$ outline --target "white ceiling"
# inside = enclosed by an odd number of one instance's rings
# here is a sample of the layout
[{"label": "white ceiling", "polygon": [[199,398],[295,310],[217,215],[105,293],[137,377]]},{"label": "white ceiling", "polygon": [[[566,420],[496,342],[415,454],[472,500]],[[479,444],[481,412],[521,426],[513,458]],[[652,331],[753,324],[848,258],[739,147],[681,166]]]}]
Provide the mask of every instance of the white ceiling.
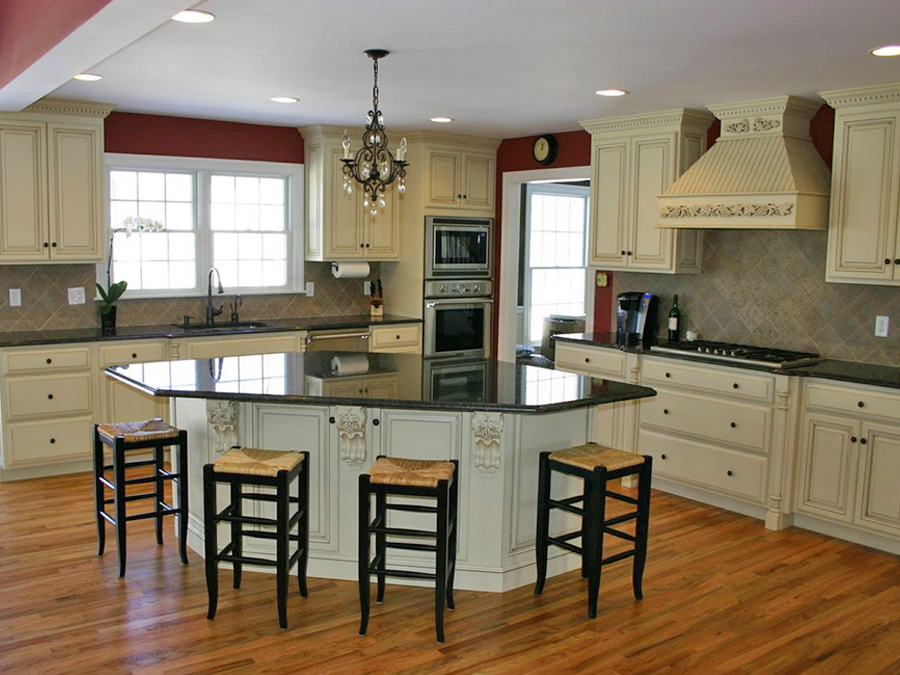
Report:
[{"label": "white ceiling", "polygon": [[[213,24],[187,25],[154,19],[144,35],[89,66],[73,59],[52,96],[115,103],[119,110],[292,126],[314,123],[361,125],[371,103],[372,63],[362,52],[368,48],[387,48],[392,54],[380,63],[381,104],[388,130],[435,127],[427,119],[438,114],[455,118],[448,131],[506,138],[579,129],[577,120],[790,94],[812,97],[819,91],[900,81],[900,58],[878,59],[868,54],[870,48],[900,41],[900,4],[893,0],[377,0],[206,0],[192,5],[216,14]],[[105,79],[97,84],[67,81],[72,69],[101,73]],[[619,99],[602,99],[593,92],[606,87],[626,88],[632,94]],[[293,106],[269,102],[275,95],[295,95],[301,101]],[[113,0],[121,9],[159,0]],[[121,12],[107,16],[107,23],[122,23]]]}]

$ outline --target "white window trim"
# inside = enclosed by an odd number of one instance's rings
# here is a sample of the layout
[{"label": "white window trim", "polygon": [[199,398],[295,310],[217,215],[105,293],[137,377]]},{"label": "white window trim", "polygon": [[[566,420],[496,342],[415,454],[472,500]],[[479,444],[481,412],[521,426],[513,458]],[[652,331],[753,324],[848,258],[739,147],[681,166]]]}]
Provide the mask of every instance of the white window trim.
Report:
[{"label": "white window trim", "polygon": [[[288,177],[288,222],[290,254],[288,265],[288,286],[279,289],[252,287],[247,288],[225,287],[226,294],[254,295],[305,294],[304,266],[303,164],[173,156],[163,156],[117,153],[105,153],[105,248],[111,235],[111,228],[109,170],[117,168],[143,170],[183,170],[231,173],[268,174]],[[205,297],[205,271],[211,267],[212,251],[198,240],[197,252],[200,272],[197,290],[178,289],[128,290],[123,299],[153,299]],[[197,222],[208,222],[208,196],[205,185],[202,181],[197,187]],[[108,260],[96,265],[96,282],[105,286]]]}]

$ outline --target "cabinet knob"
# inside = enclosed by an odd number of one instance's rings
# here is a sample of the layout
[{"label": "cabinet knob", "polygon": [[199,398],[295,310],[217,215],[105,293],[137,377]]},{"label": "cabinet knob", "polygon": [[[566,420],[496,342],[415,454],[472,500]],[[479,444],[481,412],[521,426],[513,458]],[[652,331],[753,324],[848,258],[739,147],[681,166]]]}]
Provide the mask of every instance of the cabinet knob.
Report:
[{"label": "cabinet knob", "polygon": [[330,416],[329,418],[329,422],[330,424],[334,424],[335,422],[335,418],[334,416]]},{"label": "cabinet knob", "polygon": [[667,455],[665,454],[661,454],[661,456],[660,456],[662,460],[666,460],[667,459]]},{"label": "cabinet knob", "polygon": [[48,242],[44,242],[43,245],[44,248],[49,248],[49,244]]},{"label": "cabinet knob", "polygon": [[851,436],[850,438],[850,442],[852,443],[856,443],[858,439],[854,436]]},{"label": "cabinet knob", "polygon": [[362,243],[360,243],[360,248],[364,248],[364,244]]},{"label": "cabinet knob", "polygon": [[467,199],[467,195],[465,193],[463,196],[463,199]]},{"label": "cabinet knob", "polygon": [[632,255],[632,251],[627,251],[627,255],[630,256]]},{"label": "cabinet knob", "polygon": [[376,418],[372,422],[373,426],[379,426],[380,422],[380,420]]},{"label": "cabinet knob", "polygon": [[56,443],[56,439],[54,438],[52,438],[49,440],[50,444],[54,444]]},{"label": "cabinet knob", "polygon": [[370,244],[368,243],[366,243],[365,246],[365,248],[370,248]]},{"label": "cabinet knob", "polygon": [[462,194],[458,194],[457,197],[457,199],[462,199]]},{"label": "cabinet knob", "polygon": [[58,247],[56,242],[52,242],[51,246],[54,248]]},{"label": "cabinet knob", "polygon": [[590,358],[587,357],[584,359],[585,363],[590,363]]},{"label": "cabinet knob", "polygon": [[137,353],[132,353],[131,357],[133,358],[137,358]]},{"label": "cabinet knob", "polygon": [[865,438],[860,438],[859,441],[861,445],[866,445],[867,443],[867,439]]},{"label": "cabinet knob", "polygon": [[668,415],[669,414],[669,410],[667,409],[663,409],[663,413],[664,415]]},{"label": "cabinet knob", "polygon": [[896,265],[900,265],[900,258],[896,258],[894,261],[895,266]]},{"label": "cabinet knob", "polygon": [[733,472],[730,470],[727,471],[727,476],[731,477],[732,475],[733,477]]},{"label": "cabinet knob", "polygon": [[733,388],[735,389],[739,389],[739,384],[737,383],[733,383]]},{"label": "cabinet knob", "polygon": [[731,428],[736,428],[736,426],[737,426],[735,422],[731,422],[730,425]]},{"label": "cabinet knob", "polygon": [[888,265],[890,265],[892,261],[891,260],[890,258],[886,258],[885,260],[885,264]]},{"label": "cabinet knob", "polygon": [[666,378],[670,378],[671,376],[672,375],[668,372],[666,372],[665,375]]},{"label": "cabinet knob", "polygon": [[857,404],[859,408],[863,408],[864,407],[864,403],[863,401],[859,401]]},{"label": "cabinet knob", "polygon": [[621,255],[626,255],[626,251],[625,250],[621,250]]},{"label": "cabinet knob", "polygon": [[395,337],[398,341],[401,337],[398,333]]},{"label": "cabinet knob", "polygon": [[48,397],[47,395],[48,400],[52,400],[54,397],[55,396],[51,393],[52,394],[48,394]]},{"label": "cabinet knob", "polygon": [[47,358],[46,361],[47,364],[51,364],[52,362],[52,358]]}]

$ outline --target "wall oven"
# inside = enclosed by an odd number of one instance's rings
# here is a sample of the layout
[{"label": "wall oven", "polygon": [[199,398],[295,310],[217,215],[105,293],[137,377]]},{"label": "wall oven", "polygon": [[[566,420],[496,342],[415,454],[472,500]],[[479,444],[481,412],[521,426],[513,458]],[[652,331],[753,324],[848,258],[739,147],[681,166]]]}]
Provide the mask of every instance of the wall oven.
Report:
[{"label": "wall oven", "polygon": [[468,278],[492,278],[494,235],[494,222],[492,218],[468,218],[428,216],[426,220],[426,244],[425,277],[430,279],[447,277]]},{"label": "wall oven", "polygon": [[424,310],[424,339],[423,352],[426,357],[456,357],[489,358],[490,352],[493,306],[491,295],[493,290],[491,280],[431,280],[426,282]]}]

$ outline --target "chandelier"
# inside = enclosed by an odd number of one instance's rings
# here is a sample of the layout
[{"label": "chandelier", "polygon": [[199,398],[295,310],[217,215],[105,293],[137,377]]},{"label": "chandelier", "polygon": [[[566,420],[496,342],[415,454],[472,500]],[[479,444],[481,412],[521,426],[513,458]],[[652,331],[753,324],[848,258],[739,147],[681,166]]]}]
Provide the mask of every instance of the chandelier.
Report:
[{"label": "chandelier", "polygon": [[364,192],[363,208],[368,208],[373,216],[386,205],[385,195],[387,186],[398,180],[397,192],[405,193],[406,160],[407,143],[404,137],[397,150],[396,158],[392,156],[388,148],[388,139],[385,132],[383,115],[379,108],[378,69],[378,60],[390,54],[387,50],[371,49],[364,52],[374,61],[373,105],[367,116],[367,124],[362,136],[363,145],[354,156],[351,152],[348,131],[344,130],[342,139],[343,157],[344,190],[348,195],[352,194],[354,182],[360,183]]}]

